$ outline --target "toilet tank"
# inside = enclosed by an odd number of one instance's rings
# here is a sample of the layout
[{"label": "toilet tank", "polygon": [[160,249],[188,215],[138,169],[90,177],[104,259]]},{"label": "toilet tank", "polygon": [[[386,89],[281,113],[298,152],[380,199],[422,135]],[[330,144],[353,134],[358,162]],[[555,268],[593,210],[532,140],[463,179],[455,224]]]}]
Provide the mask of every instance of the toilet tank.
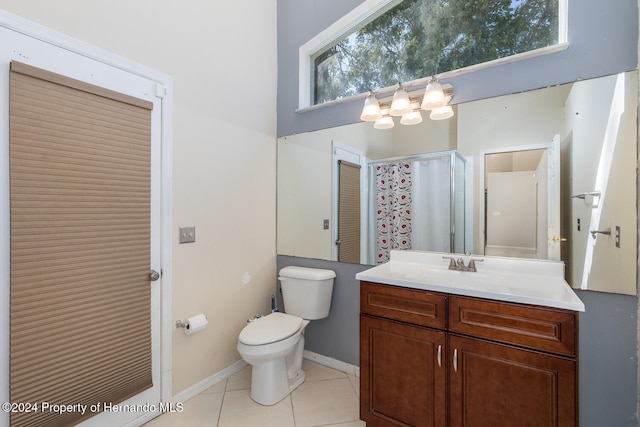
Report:
[{"label": "toilet tank", "polygon": [[278,279],[281,285],[285,313],[295,315],[310,320],[322,319],[328,316],[330,308],[334,279],[336,275],[334,271],[330,270],[293,266],[288,266],[280,270]]}]

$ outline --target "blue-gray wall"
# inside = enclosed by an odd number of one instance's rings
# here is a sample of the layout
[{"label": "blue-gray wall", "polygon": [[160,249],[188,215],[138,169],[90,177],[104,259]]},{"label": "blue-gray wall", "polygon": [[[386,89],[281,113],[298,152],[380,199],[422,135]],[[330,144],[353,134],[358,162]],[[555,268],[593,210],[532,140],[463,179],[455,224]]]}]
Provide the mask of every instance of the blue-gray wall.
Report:
[{"label": "blue-gray wall", "polygon": [[[638,0],[569,0],[569,49],[553,54],[444,80],[454,84],[456,95],[453,102],[458,103],[559,84],[637,69]],[[637,426],[638,388],[638,349],[637,329],[638,297],[584,291],[579,293],[587,308],[580,318],[580,423],[582,427],[621,426]],[[302,113],[294,112],[298,107],[298,48],[359,4],[362,0],[278,0],[278,137],[357,122],[362,106],[362,100]],[[337,272],[330,317],[310,323],[306,335],[306,349],[358,366],[358,336],[359,288],[354,274],[369,267],[334,262],[283,256],[278,256],[278,268],[293,265],[332,269]]]},{"label": "blue-gray wall", "polygon": [[[637,64],[638,14],[637,0],[570,0],[568,31],[569,48],[565,51],[443,80],[454,85],[455,93],[452,103],[464,102],[544,87],[636,69]],[[277,132],[279,137],[303,132],[357,122],[362,108],[362,100],[302,113],[294,112],[298,107],[298,95],[299,47],[358,5],[363,0],[278,0],[278,71]]]},{"label": "blue-gray wall", "polygon": [[[282,268],[291,265],[316,268],[329,269],[336,272],[330,312],[327,318],[310,322],[306,329],[305,336],[305,349],[323,355],[354,365],[359,367],[359,282],[355,278],[356,274],[372,267],[364,265],[343,263],[328,261],[279,255],[277,263],[278,271]],[[284,307],[279,293],[279,308]]]}]

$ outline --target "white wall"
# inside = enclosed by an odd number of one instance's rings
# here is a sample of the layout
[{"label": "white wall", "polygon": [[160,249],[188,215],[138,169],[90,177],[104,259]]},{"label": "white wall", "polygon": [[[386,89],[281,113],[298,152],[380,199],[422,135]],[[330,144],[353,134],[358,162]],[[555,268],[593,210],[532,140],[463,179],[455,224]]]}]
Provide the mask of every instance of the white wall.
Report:
[{"label": "white wall", "polygon": [[503,248],[536,249],[536,187],[535,174],[531,171],[517,171],[515,172],[502,172],[488,173],[486,185],[488,189],[487,204],[487,246],[495,246]]},{"label": "white wall", "polygon": [[[240,0],[232,2],[145,0],[128,1],[120,0],[62,0],[54,2],[0,0],[1,9],[172,76],[174,80],[173,189],[173,319],[185,318],[202,311],[209,317],[209,328],[188,337],[178,330],[173,330],[173,395],[240,360],[236,350],[237,335],[250,315],[268,310],[270,296],[275,288],[276,253],[275,248],[276,68],[276,0]],[[177,245],[177,233],[179,225],[195,225],[197,241],[193,244]],[[252,277],[248,284],[242,284],[246,272]]]},{"label": "white wall", "polygon": [[[396,125],[389,131],[385,132],[392,132],[393,144],[393,157],[398,157],[442,151],[452,150],[456,150],[457,132],[457,115],[449,119],[445,120],[436,121],[429,119],[429,112],[422,112],[423,122],[417,125],[399,125],[399,118],[395,118]],[[457,110],[456,106],[453,111]]]}]

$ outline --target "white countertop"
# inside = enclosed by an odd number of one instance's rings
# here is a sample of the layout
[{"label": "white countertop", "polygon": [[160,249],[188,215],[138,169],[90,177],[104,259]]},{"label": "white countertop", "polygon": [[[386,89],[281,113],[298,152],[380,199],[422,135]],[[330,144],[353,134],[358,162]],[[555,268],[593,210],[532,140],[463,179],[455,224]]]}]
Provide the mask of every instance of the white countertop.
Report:
[{"label": "white countertop", "polygon": [[[391,285],[504,301],[545,306],[580,311],[585,311],[584,305],[564,279],[564,263],[554,261],[482,256],[467,256],[447,253],[393,250],[391,254],[390,261],[357,274],[355,279]],[[483,260],[476,263],[477,272],[448,270],[449,261],[442,258],[444,256],[462,258],[467,266],[470,259]]]}]

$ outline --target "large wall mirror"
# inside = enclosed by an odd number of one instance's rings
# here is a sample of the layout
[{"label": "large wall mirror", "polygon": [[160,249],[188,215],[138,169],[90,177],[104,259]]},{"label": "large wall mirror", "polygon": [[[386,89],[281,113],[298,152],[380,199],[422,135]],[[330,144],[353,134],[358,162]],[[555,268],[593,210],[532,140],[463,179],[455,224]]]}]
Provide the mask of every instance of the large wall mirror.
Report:
[{"label": "large wall mirror", "polygon": [[[360,194],[358,219],[350,228],[359,228],[360,252],[354,257],[364,264],[377,263],[375,217],[387,214],[376,207],[379,190],[373,171],[375,165],[399,165],[407,170],[420,169],[427,181],[436,182],[453,170],[448,189],[428,190],[405,189],[415,205],[427,210],[405,221],[409,228],[414,220],[431,223],[431,233],[456,230],[455,239],[447,250],[491,255],[561,259],[565,262],[567,279],[574,288],[636,295],[637,225],[637,71],[455,105],[455,117],[442,121],[426,120],[415,126],[397,125],[390,130],[375,130],[371,123],[360,123],[278,138],[277,226],[277,254],[339,261],[340,161],[359,166],[360,174],[355,194]],[[446,207],[451,222],[433,227],[432,215],[444,212]],[[428,161],[435,171],[445,175],[430,176]],[[454,165],[448,158],[462,159],[462,165]],[[437,199],[437,191],[450,198]]]}]

